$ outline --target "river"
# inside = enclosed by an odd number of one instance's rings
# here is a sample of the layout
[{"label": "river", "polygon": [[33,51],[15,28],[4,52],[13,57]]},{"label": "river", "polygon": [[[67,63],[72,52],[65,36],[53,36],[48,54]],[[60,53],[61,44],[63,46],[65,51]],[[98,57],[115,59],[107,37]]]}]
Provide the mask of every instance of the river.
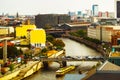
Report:
[{"label": "river", "polygon": [[[89,47],[88,47],[85,45],[69,39],[67,38],[61,38],[65,44],[66,56],[101,56],[101,54],[95,50],[94,50]],[[24,79],[25,80],[63,80],[64,79],[64,75],[63,77],[56,78],[55,73],[56,70],[59,69],[59,64],[55,62],[53,62],[50,66],[49,64],[49,68],[47,70],[43,69],[41,69],[37,72],[30,76]],[[80,65],[81,67],[90,66],[91,66],[97,63],[98,62],[92,61],[93,62],[87,61],[88,62],[83,61],[80,61],[76,62],[67,62],[67,65]],[[78,74],[78,69],[74,70],[76,71],[70,72],[71,73]]]}]

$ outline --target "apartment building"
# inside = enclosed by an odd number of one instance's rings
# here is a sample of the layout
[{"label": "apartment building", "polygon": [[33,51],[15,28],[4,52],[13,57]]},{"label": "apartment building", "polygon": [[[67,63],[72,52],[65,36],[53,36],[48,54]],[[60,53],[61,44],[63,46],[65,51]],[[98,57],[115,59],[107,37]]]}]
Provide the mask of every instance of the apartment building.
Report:
[{"label": "apartment building", "polygon": [[115,35],[119,30],[120,32],[120,26],[117,26],[113,25],[115,26],[111,25],[103,25],[99,26],[92,26],[88,27],[87,32],[88,32],[87,35],[88,37],[93,38],[106,42],[112,42],[113,38],[112,40],[113,37],[111,36]]}]

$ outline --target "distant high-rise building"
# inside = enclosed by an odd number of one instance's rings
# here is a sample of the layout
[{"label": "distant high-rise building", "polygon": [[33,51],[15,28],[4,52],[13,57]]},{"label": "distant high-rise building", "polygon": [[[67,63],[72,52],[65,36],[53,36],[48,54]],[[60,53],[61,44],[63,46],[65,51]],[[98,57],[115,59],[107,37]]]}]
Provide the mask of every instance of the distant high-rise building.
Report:
[{"label": "distant high-rise building", "polygon": [[92,10],[93,16],[98,16],[98,5],[94,4],[96,5],[92,5]]},{"label": "distant high-rise building", "polygon": [[71,16],[75,16],[77,14],[74,12],[68,12],[68,15]]},{"label": "distant high-rise building", "polygon": [[107,12],[100,12],[98,13],[98,17],[109,18],[114,18],[114,12],[110,12],[106,11]]},{"label": "distant high-rise building", "polygon": [[92,11],[88,9],[89,10],[85,10],[87,15],[88,16],[92,16]]},{"label": "distant high-rise building", "polygon": [[16,18],[19,18],[19,15],[17,11],[16,16]]},{"label": "distant high-rise building", "polygon": [[120,0],[115,0],[115,16],[116,18],[120,18]]},{"label": "distant high-rise building", "polygon": [[77,13],[78,16],[81,16],[82,14],[81,10],[80,12],[79,10]]},{"label": "distant high-rise building", "polygon": [[98,15],[98,17],[102,17],[102,12],[99,12]]}]

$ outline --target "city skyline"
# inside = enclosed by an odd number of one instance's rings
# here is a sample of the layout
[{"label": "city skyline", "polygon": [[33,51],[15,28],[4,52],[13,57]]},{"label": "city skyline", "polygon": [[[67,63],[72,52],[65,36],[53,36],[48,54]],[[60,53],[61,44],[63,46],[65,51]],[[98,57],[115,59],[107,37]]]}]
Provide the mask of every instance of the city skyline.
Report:
[{"label": "city skyline", "polygon": [[34,15],[41,13],[40,14],[66,14],[70,11],[74,12],[87,10],[88,9],[92,10],[92,5],[97,4],[99,7],[99,11],[101,11],[106,12],[104,11],[114,12],[114,0],[75,0],[77,1],[73,0],[50,0],[52,1],[46,0],[38,0],[40,1],[34,0],[18,0],[20,1],[16,0],[1,0],[0,7],[0,14],[4,13],[6,14],[8,13],[14,15],[18,12],[18,13],[23,15],[27,14]]}]

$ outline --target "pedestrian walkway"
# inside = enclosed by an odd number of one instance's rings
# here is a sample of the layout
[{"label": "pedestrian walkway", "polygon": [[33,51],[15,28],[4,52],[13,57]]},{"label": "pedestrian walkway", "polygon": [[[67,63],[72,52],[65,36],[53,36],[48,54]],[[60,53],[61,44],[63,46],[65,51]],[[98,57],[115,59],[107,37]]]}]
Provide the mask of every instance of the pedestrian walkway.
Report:
[{"label": "pedestrian walkway", "polygon": [[21,69],[20,73],[14,78],[12,79],[15,80],[20,80],[24,78],[24,76],[28,70],[30,70],[34,64],[35,66],[35,64],[39,62],[37,61],[29,61],[28,63],[21,66],[19,66],[21,67],[17,69]]}]

